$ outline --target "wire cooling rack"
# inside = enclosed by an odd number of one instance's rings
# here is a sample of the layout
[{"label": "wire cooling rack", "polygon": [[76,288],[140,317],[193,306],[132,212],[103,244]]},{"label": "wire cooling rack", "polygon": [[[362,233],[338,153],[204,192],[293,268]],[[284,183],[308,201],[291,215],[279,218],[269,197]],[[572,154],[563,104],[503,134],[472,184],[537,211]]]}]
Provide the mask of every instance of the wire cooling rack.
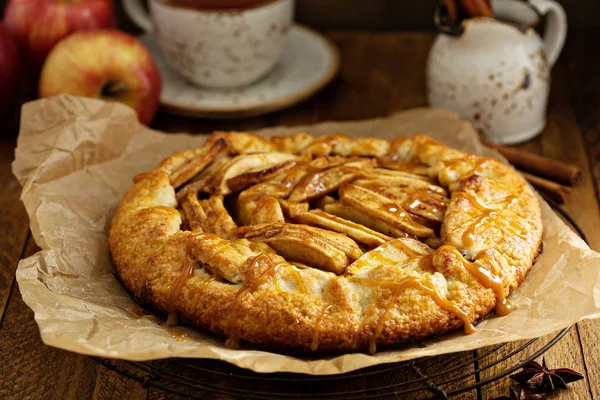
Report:
[{"label": "wire cooling rack", "polygon": [[[152,387],[187,398],[200,399],[214,398],[229,399],[275,400],[296,399],[300,400],[317,399],[332,399],[355,400],[390,398],[447,398],[456,394],[477,390],[515,372],[528,362],[542,355],[565,335],[571,329],[567,327],[547,342],[538,338],[527,341],[516,347],[503,344],[467,352],[431,357],[367,368],[341,375],[313,376],[287,373],[261,374],[239,368],[218,360],[190,359],[171,359],[148,362],[134,362],[92,357],[101,365],[138,382],[145,387]],[[567,221],[587,243],[586,236],[572,218],[553,201],[546,199],[553,209]]]}]

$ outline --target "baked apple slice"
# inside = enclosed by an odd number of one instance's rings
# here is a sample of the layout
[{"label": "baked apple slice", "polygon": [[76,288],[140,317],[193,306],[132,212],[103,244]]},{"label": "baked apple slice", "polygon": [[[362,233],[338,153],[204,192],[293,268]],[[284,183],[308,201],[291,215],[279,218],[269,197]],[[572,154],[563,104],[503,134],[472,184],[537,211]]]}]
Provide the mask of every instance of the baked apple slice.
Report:
[{"label": "baked apple slice", "polygon": [[424,180],[423,178],[408,174],[401,174],[397,172],[383,169],[371,169],[369,170],[365,170],[362,175],[364,179],[378,180],[380,183],[395,186],[406,187],[415,190],[433,193],[436,193],[447,198],[447,191],[442,187],[432,184],[428,180]]},{"label": "baked apple slice", "polygon": [[239,228],[238,232],[245,238],[252,241],[266,243],[286,259],[299,262],[323,270],[341,274],[349,263],[361,256],[362,252],[355,242],[344,235],[305,225],[282,223],[273,223]]},{"label": "baked apple slice", "polygon": [[235,157],[216,174],[212,182],[213,189],[212,193],[221,194],[225,195],[231,193],[232,189],[228,186],[228,182],[233,178],[239,175],[264,170],[286,162],[295,160],[298,157],[285,153],[274,152],[263,154],[243,154]]},{"label": "baked apple slice", "polygon": [[435,236],[435,232],[430,228],[416,223],[400,205],[377,193],[367,189],[351,184],[344,184],[340,189],[339,194],[341,202],[370,215],[390,225],[411,235],[424,238]]},{"label": "baked apple slice", "polygon": [[261,153],[265,153],[277,151],[275,146],[269,139],[248,133],[249,132],[237,132],[233,131],[229,132],[223,131],[215,131],[211,136],[211,138],[221,138],[226,140],[231,143],[231,150],[235,153],[240,154]]},{"label": "baked apple slice", "polygon": [[324,211],[328,213],[356,223],[362,225],[387,236],[398,238],[406,237],[410,236],[407,233],[382,220],[376,218],[356,208],[343,204],[338,201],[324,205]]},{"label": "baked apple slice", "polygon": [[236,231],[237,227],[224,205],[224,200],[222,195],[211,195],[208,199],[198,200],[197,193],[193,192],[189,192],[181,203],[188,224],[191,230],[194,231],[214,233],[221,237],[228,239],[233,239],[237,237]]},{"label": "baked apple slice", "polygon": [[176,188],[180,186],[192,178],[200,172],[216,158],[219,153],[229,148],[230,143],[223,139],[219,139],[213,142],[209,142],[197,149],[185,151],[178,153],[181,163],[175,169],[170,178],[172,186]]},{"label": "baked apple slice", "polygon": [[290,216],[295,222],[326,229],[343,234],[358,242],[362,243],[371,248],[378,246],[392,239],[392,238],[381,233],[361,225],[321,210],[309,210],[311,211],[298,212],[294,213]]},{"label": "baked apple slice", "polygon": [[228,179],[225,184],[231,192],[238,192],[269,179],[294,166],[296,162],[292,160],[290,160],[279,164],[260,170],[243,173]]},{"label": "baked apple slice", "polygon": [[293,202],[300,202],[309,201],[328,194],[338,189],[344,183],[350,181],[360,175],[363,168],[373,165],[373,161],[366,159],[344,164],[323,170],[318,170],[304,177],[293,190],[288,199]]},{"label": "baked apple slice", "polygon": [[448,203],[448,199],[436,193],[426,192],[416,190],[405,187],[389,185],[381,182],[375,179],[359,179],[352,182],[353,184],[370,190],[388,198],[394,202],[398,202],[404,209],[410,213],[428,220],[435,221],[439,223],[443,222],[444,217]]}]

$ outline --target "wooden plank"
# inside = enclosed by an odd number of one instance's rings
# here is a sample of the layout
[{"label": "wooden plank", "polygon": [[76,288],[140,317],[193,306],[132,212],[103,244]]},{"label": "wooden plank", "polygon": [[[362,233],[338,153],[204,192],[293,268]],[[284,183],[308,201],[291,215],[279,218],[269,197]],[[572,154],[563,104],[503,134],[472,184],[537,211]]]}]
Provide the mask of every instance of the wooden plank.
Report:
[{"label": "wooden plank", "polygon": [[582,352],[585,361],[587,378],[593,399],[600,399],[600,367],[598,361],[600,358],[600,351],[599,347],[600,341],[600,320],[589,320],[577,324]]},{"label": "wooden plank", "polygon": [[[587,157],[580,130],[575,119],[568,95],[568,77],[566,73],[566,63],[563,59],[553,70],[553,85],[548,112],[548,124],[541,136],[519,147],[553,158],[578,165],[583,169],[582,182],[573,191],[564,208],[582,228],[587,235],[593,248],[600,249],[600,232],[596,229],[600,222],[600,213],[592,179],[588,166]],[[570,332],[544,355],[550,367],[567,367],[586,374],[586,365],[577,328],[572,328]],[[569,391],[560,393],[555,397],[560,399],[581,398],[591,398],[589,375],[586,380],[572,384]],[[531,354],[540,346],[536,344],[520,353],[518,358],[512,358],[482,372],[481,377],[485,379],[502,371]],[[497,396],[508,394],[509,380],[505,379],[484,387],[484,398],[493,398]],[[525,342],[515,342],[507,344],[502,353],[516,349]],[[540,343],[545,343],[555,336],[549,335],[540,339]],[[481,361],[484,365],[491,362],[492,356]],[[480,349],[479,354],[486,349]]]},{"label": "wooden plank", "polygon": [[[41,341],[37,325],[34,320],[32,311],[26,306],[21,297],[18,285],[14,285],[0,330],[0,399],[46,399],[77,400],[91,398],[93,392],[97,365],[91,358],[46,346]],[[24,256],[34,254],[38,249],[33,240],[29,239]]]},{"label": "wooden plank", "polygon": [[[297,394],[307,395],[313,393],[319,393],[323,394],[344,391],[361,391],[365,389],[366,385],[364,377],[338,378],[334,381],[328,379],[324,381],[309,379],[304,375],[282,374],[278,373],[268,374],[258,374],[251,371],[234,367],[222,361],[210,360],[186,360],[184,365],[167,361],[157,361],[155,365],[159,371],[166,367],[162,364],[168,363],[169,365],[166,369],[183,379],[188,379],[202,389],[195,390],[185,385],[175,385],[169,380],[161,380],[162,383],[199,398],[209,398],[219,400],[244,399],[247,392],[261,396],[277,393],[286,393],[290,396]],[[150,388],[148,399],[157,400],[176,399],[176,395],[154,388]],[[213,389],[207,386],[208,384],[217,386]]]},{"label": "wooden plank", "polygon": [[340,75],[329,90],[318,95],[326,100],[315,99],[312,103],[318,107],[319,120],[356,120],[384,116],[399,110],[426,105],[425,68],[429,48],[435,36],[427,33],[395,34],[388,33],[332,32],[331,36],[340,48],[342,55],[342,67]]},{"label": "wooden plank", "polygon": [[[576,328],[572,328],[569,333],[543,355],[548,366],[552,368],[568,367],[585,374],[585,368]],[[538,339],[535,343],[520,351],[514,356],[505,361],[500,362],[480,372],[481,379],[486,379],[494,376],[517,364],[522,360],[528,358],[544,345],[554,338],[556,334],[551,334]],[[583,380],[569,385],[569,390],[556,393],[553,399],[587,399],[591,398],[587,382]],[[504,378],[482,387],[482,399],[492,399],[496,397],[509,394],[509,389],[513,382],[509,378]],[[524,345],[527,341],[510,342],[499,351],[493,353],[489,356],[482,358],[479,362],[481,368],[487,367],[499,361],[502,356],[506,355]],[[490,348],[478,349],[479,354]],[[538,357],[537,361],[541,363],[542,359]]]},{"label": "wooden plank", "polygon": [[101,365],[98,365],[96,379],[92,397],[93,400],[107,400],[111,399],[118,400],[124,399],[129,400],[145,400],[148,396],[148,389],[145,389],[137,382],[108,369]]},{"label": "wooden plank", "polygon": [[329,32],[332,38],[340,48],[342,55],[342,68],[339,77],[325,89],[306,101],[289,109],[267,115],[237,120],[210,120],[186,118],[160,113],[152,124],[154,128],[170,132],[206,133],[215,130],[251,130],[280,124],[287,125],[307,124],[326,120],[356,120],[384,116],[399,110],[426,105],[425,88],[425,65],[429,49],[434,37],[431,33],[412,33],[408,34],[386,33],[342,32]]},{"label": "wooden plank", "polygon": [[[257,394],[278,392],[307,394],[358,391],[363,391],[370,396],[381,395],[382,399],[392,398],[413,399],[418,399],[431,396],[433,392],[426,390],[420,390],[410,393],[403,393],[403,391],[418,389],[424,387],[418,375],[410,366],[396,367],[389,365],[385,365],[378,368],[370,368],[366,371],[367,375],[348,378],[339,378],[333,381],[304,381],[300,383],[285,383],[269,381],[270,378],[278,378],[280,374],[269,375],[260,381],[250,381],[243,378],[214,375],[209,377],[198,377],[197,382],[208,381],[212,384],[216,384],[227,390],[234,390],[238,389],[252,390]],[[453,367],[451,373],[444,373],[432,379],[432,383],[442,383],[451,379],[451,384],[444,384],[440,386],[445,392],[474,382],[474,375],[470,373],[471,367],[472,351],[465,354],[453,354],[422,360],[417,363],[418,368],[421,373],[428,375],[436,374],[440,369],[447,370]],[[147,399],[156,400],[177,399],[176,395],[152,388]],[[240,372],[220,363],[211,369],[239,374]],[[226,400],[245,398],[218,394],[210,394],[211,398]],[[475,390],[460,394],[455,398],[462,399],[469,399],[476,395]],[[394,389],[401,394],[386,396],[382,394],[393,393]],[[208,395],[204,392],[195,392],[196,396]],[[382,387],[388,387],[382,392],[373,390]],[[182,371],[182,376],[190,376],[188,371]],[[210,361],[201,361],[202,364],[211,365]],[[381,373],[371,374],[379,369],[385,371]],[[462,377],[465,373],[469,376]],[[466,362],[467,365],[460,365]]]},{"label": "wooden plank", "polygon": [[[600,39],[600,30],[588,31],[577,30],[571,31],[562,56],[568,60],[568,75],[577,79],[571,79],[569,85],[571,102],[580,127],[584,130],[583,138],[589,161],[590,170],[595,182],[596,198],[600,199],[600,76],[597,69],[598,54],[594,52],[590,53],[588,49],[593,48]],[[586,363],[588,380],[591,391],[594,398],[600,398],[600,369],[597,362],[600,358],[600,320],[591,320],[578,324],[581,345]],[[592,237],[591,245],[596,251],[600,250],[600,244]]]},{"label": "wooden plank", "polygon": [[14,278],[15,270],[26,242],[29,226],[27,215],[23,206],[19,199],[21,186],[13,175],[10,165],[13,161],[15,141],[0,141],[0,187],[2,191],[0,198],[0,321],[2,320]]},{"label": "wooden plank", "polygon": [[[593,128],[585,129],[584,136],[587,150],[590,163],[591,171],[595,181],[597,192],[600,185],[600,130]],[[600,103],[600,96],[599,96],[598,102]],[[599,197],[600,193],[596,192]],[[599,105],[598,109],[600,109],[600,105]]]},{"label": "wooden plank", "polygon": [[155,388],[151,388],[147,399],[150,400],[178,400],[182,399],[182,397],[175,394],[166,392]]},{"label": "wooden plank", "polygon": [[561,60],[565,60],[569,77],[569,85],[570,99],[573,105],[573,109],[582,128],[587,129],[591,128],[596,129],[600,128],[600,115],[598,112],[600,108],[600,79],[597,68],[599,55],[595,52],[590,52],[600,39],[600,29],[594,30],[570,30],[564,49],[561,56]]},{"label": "wooden plank", "polygon": [[[414,365],[387,370],[389,366],[383,365],[379,369],[386,371],[375,375],[367,376],[366,381],[368,388],[390,387],[385,393],[397,392],[396,396],[387,396],[382,398],[422,399],[436,395],[469,385],[474,384],[476,379],[473,373],[473,352],[463,352],[416,360]],[[454,399],[470,399],[476,397],[476,391],[473,390],[456,395]],[[428,377],[426,381],[422,381],[422,377]],[[435,392],[438,388],[441,392]],[[425,388],[428,384],[430,389]]]},{"label": "wooden plank", "polygon": [[[540,142],[540,154],[574,164],[582,167],[582,178],[580,183],[572,189],[570,197],[563,207],[582,229],[588,238],[591,248],[597,251],[600,250],[600,232],[597,228],[600,221],[600,210],[595,192],[594,180],[590,171],[585,146],[582,140],[582,132],[578,127],[571,108],[557,102],[550,106],[550,118],[543,138]],[[558,86],[563,85],[556,80],[554,85]]]},{"label": "wooden plank", "polygon": [[279,113],[273,113],[265,115],[241,119],[231,119],[215,120],[185,117],[173,115],[162,111],[157,114],[152,124],[152,128],[169,133],[178,133],[182,132],[193,133],[209,133],[215,130],[233,131],[231,130],[244,131],[259,129],[268,126],[278,125]]}]

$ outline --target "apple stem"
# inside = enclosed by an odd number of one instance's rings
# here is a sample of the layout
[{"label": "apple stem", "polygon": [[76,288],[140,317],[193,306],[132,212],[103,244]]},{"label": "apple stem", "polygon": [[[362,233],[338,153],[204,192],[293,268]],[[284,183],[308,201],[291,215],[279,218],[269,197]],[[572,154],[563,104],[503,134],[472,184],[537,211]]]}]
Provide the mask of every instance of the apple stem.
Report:
[{"label": "apple stem", "polygon": [[100,94],[101,97],[112,98],[120,95],[128,90],[128,88],[126,84],[122,82],[117,83],[113,81],[108,81],[101,87]]}]

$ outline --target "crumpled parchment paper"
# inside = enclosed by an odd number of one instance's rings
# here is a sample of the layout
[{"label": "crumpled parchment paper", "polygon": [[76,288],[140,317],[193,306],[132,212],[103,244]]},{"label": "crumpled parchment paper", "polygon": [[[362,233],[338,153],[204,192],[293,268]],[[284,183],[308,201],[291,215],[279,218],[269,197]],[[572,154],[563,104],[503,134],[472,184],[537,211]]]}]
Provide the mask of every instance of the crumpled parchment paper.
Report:
[{"label": "crumpled parchment paper", "polygon": [[[311,360],[251,349],[235,350],[226,348],[220,339],[192,328],[175,328],[190,335],[182,341],[170,335],[164,325],[151,318],[141,318],[133,312],[134,302],[115,277],[107,243],[107,233],[115,208],[136,174],[149,170],[165,157],[178,150],[199,146],[205,139],[203,135],[163,134],[140,125],[133,110],[119,104],[68,96],[60,96],[26,104],[23,109],[21,127],[13,170],[23,187],[22,198],[30,218],[33,236],[42,251],[20,262],[17,273],[17,279],[24,301],[33,309],[43,341],[48,345],[83,354],[133,360],[146,360],[170,357],[215,358],[259,372],[284,371],[311,374],[336,374],[374,365],[473,349],[498,343],[536,337],[554,332],[584,319],[600,317],[600,254],[593,251],[559,219],[546,203],[542,202],[544,229],[544,250],[523,284],[509,299],[519,307],[506,317],[489,318],[478,324],[476,333],[468,336],[458,332],[425,342],[426,347],[415,346],[379,352],[373,356],[361,353]],[[385,138],[424,133],[457,148],[484,155],[498,156],[480,144],[472,127],[451,111],[438,109],[416,109],[395,114],[390,117],[357,122],[332,122],[300,127],[280,127],[258,131],[265,135],[283,134],[304,131],[317,135],[336,133]]]}]

